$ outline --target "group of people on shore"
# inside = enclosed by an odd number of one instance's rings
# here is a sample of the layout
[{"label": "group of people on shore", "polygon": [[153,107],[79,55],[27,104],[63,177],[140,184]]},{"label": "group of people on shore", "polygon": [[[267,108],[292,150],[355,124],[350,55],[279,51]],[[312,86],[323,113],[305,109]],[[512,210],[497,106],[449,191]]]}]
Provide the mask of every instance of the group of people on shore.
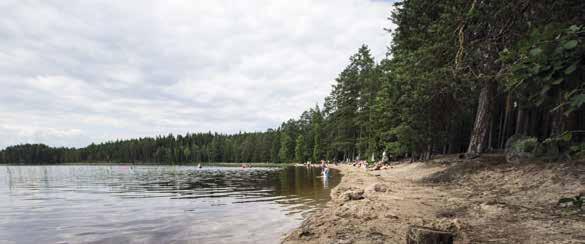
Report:
[{"label": "group of people on shore", "polygon": [[368,165],[368,162],[365,160],[358,160],[354,161],[351,165],[355,167],[367,169]]},{"label": "group of people on shore", "polygon": [[370,169],[371,170],[378,170],[383,169],[389,167],[389,161],[390,163],[389,157],[386,152],[385,150],[382,154],[382,157],[380,161],[374,161],[374,156],[372,156],[372,160],[373,162],[371,166],[368,162],[368,161],[364,160],[360,160],[359,157],[354,161],[351,164],[352,166],[360,168],[364,168],[366,170]]},{"label": "group of people on shore", "polygon": [[[389,161],[389,159],[385,151],[384,151],[382,155],[382,160],[375,162],[372,167],[371,165],[371,170],[378,170],[389,167],[388,165]],[[370,165],[369,165],[367,160],[360,160],[358,155],[356,160],[352,162],[349,161],[349,159],[345,162],[348,164],[354,167],[363,168],[364,170],[368,170]],[[331,161],[320,160],[320,166],[319,166],[324,177],[329,175],[329,169],[328,164],[332,163],[338,166],[339,162],[335,160],[336,161],[330,162]],[[312,162],[308,161],[304,163],[304,166],[309,167],[313,167],[313,166]],[[372,159],[373,161],[373,157],[372,155]]]}]

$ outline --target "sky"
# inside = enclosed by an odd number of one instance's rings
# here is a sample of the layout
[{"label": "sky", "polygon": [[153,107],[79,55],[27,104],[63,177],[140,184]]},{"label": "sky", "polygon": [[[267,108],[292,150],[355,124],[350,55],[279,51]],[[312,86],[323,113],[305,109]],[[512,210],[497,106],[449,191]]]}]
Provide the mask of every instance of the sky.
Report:
[{"label": "sky", "polygon": [[391,37],[384,29],[393,27],[388,18],[392,9],[392,1],[370,0],[268,0],[264,1],[192,0],[90,0],[78,1],[56,0],[1,0],[0,5],[0,125],[0,148],[20,143],[43,143],[53,146],[82,147],[94,142],[150,136],[213,131],[221,133],[236,133],[240,131],[264,131],[269,128],[276,128],[284,121],[297,117],[307,109],[323,102],[340,71],[348,64],[348,58],[363,44],[367,44],[378,61],[384,57]]}]

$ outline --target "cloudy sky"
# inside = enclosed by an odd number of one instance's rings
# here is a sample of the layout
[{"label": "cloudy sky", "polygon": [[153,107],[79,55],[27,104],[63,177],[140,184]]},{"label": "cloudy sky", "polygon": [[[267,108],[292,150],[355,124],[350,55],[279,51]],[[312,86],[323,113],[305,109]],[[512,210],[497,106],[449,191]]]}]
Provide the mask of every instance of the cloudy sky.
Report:
[{"label": "cloudy sky", "polygon": [[1,0],[0,5],[0,133],[0,148],[17,143],[44,143],[54,146],[84,146],[92,142],[173,133],[216,131],[226,133],[242,131],[261,131],[276,127],[283,121],[297,116],[307,108],[322,102],[335,78],[362,43],[369,45],[378,60],[384,56],[391,37],[382,29],[392,27],[387,18],[392,8],[392,1],[372,0],[268,0],[264,1],[192,0],[151,1],[145,0],[90,0],[78,1],[56,0]]}]

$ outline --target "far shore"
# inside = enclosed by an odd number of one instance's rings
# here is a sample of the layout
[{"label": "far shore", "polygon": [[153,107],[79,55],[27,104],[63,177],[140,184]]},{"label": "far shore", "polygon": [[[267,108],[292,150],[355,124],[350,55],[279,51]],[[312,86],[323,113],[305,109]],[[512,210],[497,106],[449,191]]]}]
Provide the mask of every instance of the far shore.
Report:
[{"label": "far shore", "polygon": [[[220,162],[191,163],[176,163],[172,164],[168,163],[150,163],[138,162],[134,163],[124,162],[66,162],[68,163],[50,164],[0,164],[0,165],[11,166],[47,166],[70,165],[82,165],[89,166],[94,165],[129,166],[192,166],[196,167],[199,163],[203,166],[228,167],[240,167],[242,163]],[[293,163],[273,163],[259,162],[257,163],[244,163],[255,167],[282,167],[293,166]]]}]

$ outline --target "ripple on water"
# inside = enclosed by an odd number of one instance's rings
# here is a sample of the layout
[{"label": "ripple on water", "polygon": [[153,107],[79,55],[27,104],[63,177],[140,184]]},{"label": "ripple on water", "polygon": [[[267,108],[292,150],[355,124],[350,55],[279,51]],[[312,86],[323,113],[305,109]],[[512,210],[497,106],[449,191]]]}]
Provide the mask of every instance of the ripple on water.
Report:
[{"label": "ripple on water", "polygon": [[272,243],[299,224],[303,217],[320,208],[329,200],[329,189],[339,182],[337,175],[325,182],[320,178],[318,169],[294,168],[255,168],[249,169],[212,167],[200,169],[187,166],[79,166],[0,166],[0,230],[0,242],[33,243],[165,243],[174,242],[185,243]]}]

